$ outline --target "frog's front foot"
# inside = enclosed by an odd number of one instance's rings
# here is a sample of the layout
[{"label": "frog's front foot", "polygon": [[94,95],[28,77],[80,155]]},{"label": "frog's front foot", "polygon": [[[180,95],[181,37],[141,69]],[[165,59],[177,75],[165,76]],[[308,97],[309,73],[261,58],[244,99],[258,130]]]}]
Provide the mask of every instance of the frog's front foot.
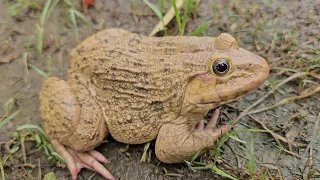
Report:
[{"label": "frog's front foot", "polygon": [[72,176],[72,180],[76,180],[77,179],[77,175],[83,167],[99,173],[100,174],[106,179],[115,180],[114,176],[100,163],[107,163],[108,161],[102,154],[97,151],[93,150],[86,152],[78,152],[66,147],[60,143],[56,140],[52,140],[52,144],[53,144],[56,150],[64,159],[67,165]]},{"label": "frog's front foot", "polygon": [[211,119],[210,119],[205,127],[204,122],[205,124],[204,120],[200,120],[195,127],[194,132],[196,133],[200,133],[204,132],[212,137],[215,142],[219,137],[220,137],[226,133],[228,129],[228,125],[223,125],[222,127],[218,128],[216,128],[217,123],[219,119],[220,110],[218,109],[216,109],[212,115]]},{"label": "frog's front foot", "polygon": [[215,128],[218,121],[220,110],[216,109],[210,121],[209,121],[205,127],[204,120],[201,120],[194,128],[194,125],[187,123],[190,121],[189,117],[180,117],[181,119],[178,118],[176,122],[172,123],[164,124],[161,128],[157,138],[156,145],[156,154],[159,159],[164,162],[169,163],[176,163],[183,162],[186,160],[190,160],[196,153],[201,151],[213,145],[217,139],[226,133],[228,129],[228,125],[224,125],[219,128]]}]

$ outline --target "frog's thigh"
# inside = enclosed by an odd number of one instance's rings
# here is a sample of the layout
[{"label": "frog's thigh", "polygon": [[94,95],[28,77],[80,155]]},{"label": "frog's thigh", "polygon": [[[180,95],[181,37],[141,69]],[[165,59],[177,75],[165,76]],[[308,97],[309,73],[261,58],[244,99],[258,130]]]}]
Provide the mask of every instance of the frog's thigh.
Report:
[{"label": "frog's thigh", "polygon": [[65,145],[70,147],[75,150],[80,151],[87,151],[92,149],[101,143],[106,135],[107,131],[107,128],[100,108],[85,86],[76,81],[72,81],[72,90],[67,82],[54,77],[53,77],[46,80],[44,83],[40,93],[40,105],[41,115],[44,121],[43,124],[44,129],[51,139],[54,139]]},{"label": "frog's thigh", "polygon": [[185,161],[183,160],[190,160],[193,156],[195,154],[205,148],[213,145],[214,141],[213,137],[205,133],[198,133],[193,131],[194,127],[189,124],[179,124],[169,123],[163,125],[160,130],[156,142],[156,155],[162,162],[169,163],[180,163]]}]

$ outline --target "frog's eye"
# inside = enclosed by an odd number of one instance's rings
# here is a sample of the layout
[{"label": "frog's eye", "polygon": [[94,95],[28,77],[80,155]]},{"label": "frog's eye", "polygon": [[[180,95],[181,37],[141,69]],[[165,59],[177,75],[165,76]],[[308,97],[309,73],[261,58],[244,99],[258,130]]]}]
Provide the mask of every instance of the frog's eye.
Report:
[{"label": "frog's eye", "polygon": [[230,68],[230,64],[228,60],[221,58],[222,59],[217,59],[212,65],[212,69],[213,71],[216,75],[221,76],[227,74]]}]

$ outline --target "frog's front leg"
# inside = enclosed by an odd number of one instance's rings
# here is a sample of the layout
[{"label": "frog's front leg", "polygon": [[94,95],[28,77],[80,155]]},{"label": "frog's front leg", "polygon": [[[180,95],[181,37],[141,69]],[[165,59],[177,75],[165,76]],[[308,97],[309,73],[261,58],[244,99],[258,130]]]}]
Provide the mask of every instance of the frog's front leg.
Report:
[{"label": "frog's front leg", "polygon": [[60,79],[53,77],[46,80],[40,92],[40,109],[43,120],[43,128],[50,138],[53,145],[58,153],[64,158],[71,173],[72,179],[76,179],[77,175],[81,168],[87,168],[96,171],[108,179],[114,179],[110,172],[99,162],[106,163],[107,159],[97,151],[92,150],[102,142],[107,133],[107,128],[101,108],[95,100],[92,88],[87,80],[80,75],[75,75],[70,77],[68,83]]},{"label": "frog's front leg", "polygon": [[217,129],[215,128],[218,120],[220,111],[216,109],[211,119],[205,127],[203,119],[195,127],[185,122],[188,122],[184,119],[189,117],[182,117],[178,118],[176,122],[165,124],[160,129],[156,142],[156,154],[158,158],[162,161],[166,163],[177,163],[184,162],[184,160],[190,160],[194,154],[200,151],[205,148],[212,146],[219,137],[227,132],[228,126],[229,125],[225,125]]}]

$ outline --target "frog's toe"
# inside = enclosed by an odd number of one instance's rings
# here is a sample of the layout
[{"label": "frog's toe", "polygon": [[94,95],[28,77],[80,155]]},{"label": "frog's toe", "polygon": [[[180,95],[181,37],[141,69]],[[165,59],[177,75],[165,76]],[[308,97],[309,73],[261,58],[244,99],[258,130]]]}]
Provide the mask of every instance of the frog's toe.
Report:
[{"label": "frog's toe", "polygon": [[76,163],[78,169],[80,172],[80,169],[85,168],[89,169],[93,171],[97,172],[103,176],[104,178],[112,180],[116,180],[115,179],[113,176],[101,163],[107,163],[108,161],[102,154],[97,151],[93,150],[86,152],[77,152],[70,149],[68,149],[71,153]]},{"label": "frog's toe", "polygon": [[227,132],[228,128],[228,125],[224,125],[219,128],[216,128],[217,123],[219,119],[220,111],[219,109],[216,109],[213,114],[210,120],[204,129],[205,132],[211,134],[209,135],[213,136],[214,141],[216,140]]},{"label": "frog's toe", "polygon": [[108,163],[108,159],[103,155],[99,152],[95,150],[92,150],[88,152],[90,155],[100,162],[104,163]]},{"label": "frog's toe", "polygon": [[114,176],[100,163],[107,163],[108,161],[102,154],[97,151],[93,150],[86,152],[78,152],[66,147],[60,143],[56,140],[52,140],[52,144],[53,144],[57,152],[62,156],[66,163],[72,176],[72,180],[76,180],[78,174],[82,168],[86,168],[99,173],[100,174],[106,179],[115,180]]},{"label": "frog's toe", "polygon": [[218,123],[220,113],[220,109],[215,109],[214,114],[213,112],[212,116],[205,129],[211,130],[216,127],[217,121]]},{"label": "frog's toe", "polygon": [[72,179],[75,180],[77,178],[77,174],[79,173],[81,168],[79,168],[79,166],[76,162],[74,158],[70,153],[65,147],[65,146],[60,143],[56,140],[52,140],[51,142],[55,148],[55,149],[59,155],[60,154],[65,161],[72,176]]},{"label": "frog's toe", "polygon": [[215,141],[222,136],[228,131],[229,125],[224,125],[219,128],[217,129],[214,129],[212,133],[211,132],[214,141]]}]

